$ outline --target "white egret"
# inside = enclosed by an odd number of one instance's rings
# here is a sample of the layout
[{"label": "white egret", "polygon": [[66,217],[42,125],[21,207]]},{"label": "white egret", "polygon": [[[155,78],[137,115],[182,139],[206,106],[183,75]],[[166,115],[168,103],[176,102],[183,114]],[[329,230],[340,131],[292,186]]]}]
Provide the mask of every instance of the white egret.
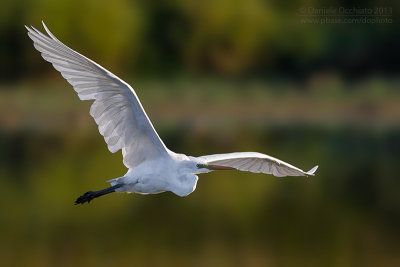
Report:
[{"label": "white egret", "polygon": [[46,61],[50,62],[73,87],[81,100],[94,100],[90,110],[90,114],[98,125],[100,134],[103,135],[109,150],[113,153],[122,150],[124,164],[129,170],[124,176],[110,180],[111,187],[97,191],[90,191],[76,199],[75,204],[89,202],[94,198],[113,192],[131,192],[143,194],[153,194],[170,191],[179,196],[187,196],[195,190],[198,179],[196,174],[205,173],[216,170],[238,170],[269,174],[279,177],[288,176],[300,176],[313,175],[319,166],[313,167],[310,171],[306,172],[283,161],[264,154],[253,152],[245,152],[211,155],[196,157],[175,153],[168,149],[158,135],[143,108],[134,90],[125,82],[98,64],[68,47],[56,38],[42,22],[48,36],[33,27],[27,27],[29,37],[33,40],[35,47]]}]

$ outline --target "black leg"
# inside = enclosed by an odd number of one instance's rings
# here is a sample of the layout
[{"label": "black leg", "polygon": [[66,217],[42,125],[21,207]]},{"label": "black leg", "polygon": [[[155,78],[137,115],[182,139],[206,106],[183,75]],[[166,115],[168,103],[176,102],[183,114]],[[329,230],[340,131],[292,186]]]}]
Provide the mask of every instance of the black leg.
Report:
[{"label": "black leg", "polygon": [[80,204],[84,204],[82,203],[88,202],[88,203],[93,199],[109,193],[115,192],[115,188],[116,189],[122,186],[122,184],[118,184],[113,186],[102,190],[96,191],[89,191],[85,193],[85,194],[81,196],[75,201],[75,205]]}]

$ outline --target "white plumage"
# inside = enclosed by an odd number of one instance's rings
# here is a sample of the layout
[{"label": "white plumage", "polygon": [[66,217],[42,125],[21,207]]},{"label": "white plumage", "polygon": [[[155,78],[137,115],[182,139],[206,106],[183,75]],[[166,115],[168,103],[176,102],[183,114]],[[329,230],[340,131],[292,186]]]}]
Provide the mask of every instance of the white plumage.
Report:
[{"label": "white plumage", "polygon": [[89,191],[78,199],[75,203],[83,203],[101,195],[116,191],[121,192],[133,192],[145,194],[171,191],[180,196],[185,196],[194,191],[198,178],[196,174],[208,172],[213,170],[234,169],[259,173],[272,174],[277,177],[314,175],[318,165],[306,172],[276,158],[256,152],[244,152],[212,155],[197,157],[191,157],[181,154],[177,154],[167,149],[155,130],[143,108],[134,90],[125,82],[98,64],[68,47],[56,38],[43,23],[48,36],[33,27],[27,27],[29,37],[33,40],[35,47],[46,61],[50,62],[73,87],[81,100],[94,100],[90,110],[90,114],[98,125],[100,134],[103,135],[110,151],[114,153],[122,149],[124,165],[130,169],[124,176],[109,181],[113,187],[95,192]]},{"label": "white plumage", "polygon": [[218,154],[198,157],[203,160],[209,164],[232,168],[243,171],[249,171],[255,173],[259,173],[272,174],[277,177],[292,176],[296,176],[313,175],[317,168],[317,165],[307,173],[300,169],[287,163],[275,158],[267,155],[255,152],[235,152],[237,153]]}]

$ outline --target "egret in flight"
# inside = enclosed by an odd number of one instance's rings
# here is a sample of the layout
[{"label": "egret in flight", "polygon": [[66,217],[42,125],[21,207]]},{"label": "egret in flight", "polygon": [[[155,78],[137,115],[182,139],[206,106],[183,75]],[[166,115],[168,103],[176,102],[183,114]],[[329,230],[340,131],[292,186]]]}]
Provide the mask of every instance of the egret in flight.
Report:
[{"label": "egret in flight", "polygon": [[306,172],[283,161],[264,154],[253,152],[241,152],[194,157],[176,153],[168,149],[158,135],[148,117],[132,87],[112,73],[93,61],[70,48],[57,39],[42,22],[48,36],[33,27],[27,27],[29,37],[33,40],[35,47],[46,61],[50,62],[73,87],[81,100],[94,100],[90,109],[90,114],[98,125],[99,131],[104,138],[109,150],[113,153],[122,150],[124,165],[129,169],[125,175],[108,181],[112,186],[98,191],[88,191],[76,200],[74,204],[82,204],[100,196],[114,192],[128,192],[144,194],[153,194],[170,191],[179,196],[187,196],[195,190],[198,179],[197,174],[205,173],[217,170],[238,170],[259,173],[272,174],[276,177],[313,175],[319,166],[313,167],[310,171]]}]

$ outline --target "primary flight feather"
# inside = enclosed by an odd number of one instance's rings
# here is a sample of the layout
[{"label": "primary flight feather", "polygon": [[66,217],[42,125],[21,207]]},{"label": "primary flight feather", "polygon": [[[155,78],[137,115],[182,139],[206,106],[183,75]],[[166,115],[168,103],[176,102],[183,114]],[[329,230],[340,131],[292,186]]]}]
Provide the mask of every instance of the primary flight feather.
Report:
[{"label": "primary flight feather", "polygon": [[50,62],[73,87],[81,100],[94,100],[90,110],[90,114],[98,125],[100,134],[103,135],[109,150],[114,153],[122,149],[124,165],[129,169],[124,176],[110,180],[111,187],[97,191],[89,191],[77,199],[75,204],[89,202],[94,198],[113,192],[132,192],[144,194],[151,194],[170,191],[180,196],[186,196],[195,190],[198,178],[196,174],[204,173],[216,170],[225,170],[234,169],[259,173],[272,174],[277,177],[314,175],[318,165],[307,172],[280,160],[264,154],[253,152],[243,152],[193,157],[175,153],[168,149],[158,135],[149,119],[132,87],[122,80],[98,64],[65,45],[55,37],[43,23],[48,36],[33,27],[27,27],[29,37],[33,40],[35,47],[46,61]]}]

